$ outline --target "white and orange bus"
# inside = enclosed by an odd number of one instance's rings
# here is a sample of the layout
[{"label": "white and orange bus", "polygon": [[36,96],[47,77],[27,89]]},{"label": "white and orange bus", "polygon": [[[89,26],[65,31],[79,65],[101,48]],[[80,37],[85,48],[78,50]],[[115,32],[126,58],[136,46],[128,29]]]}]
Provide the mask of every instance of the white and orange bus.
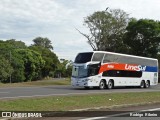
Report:
[{"label": "white and orange bus", "polygon": [[120,86],[138,86],[142,88],[147,88],[153,85],[157,85],[158,83],[158,60],[156,59],[144,57],[130,55],[117,53],[101,51],[94,51],[92,52],[86,52],[80,53],[77,55],[73,64],[72,74],[71,81],[71,85],[74,87],[83,87],[87,88],[92,87],[98,87],[101,89],[106,89],[104,88],[112,89],[113,87]]}]

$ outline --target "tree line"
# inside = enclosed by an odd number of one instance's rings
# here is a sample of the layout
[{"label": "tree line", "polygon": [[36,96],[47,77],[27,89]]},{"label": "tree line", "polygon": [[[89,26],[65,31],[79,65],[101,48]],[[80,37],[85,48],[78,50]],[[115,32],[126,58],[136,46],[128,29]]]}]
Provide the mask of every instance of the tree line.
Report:
[{"label": "tree line", "polygon": [[[53,47],[51,41],[47,38],[38,37],[34,39],[33,40],[34,44],[29,46],[26,46],[24,42],[15,40],[16,39],[5,40],[7,41],[0,40],[0,82],[8,83],[9,82],[24,82],[29,81],[40,80],[46,77],[69,77],[71,74],[71,61],[66,60],[60,61],[56,55],[53,51]],[[67,64],[67,69],[66,67]]]}]

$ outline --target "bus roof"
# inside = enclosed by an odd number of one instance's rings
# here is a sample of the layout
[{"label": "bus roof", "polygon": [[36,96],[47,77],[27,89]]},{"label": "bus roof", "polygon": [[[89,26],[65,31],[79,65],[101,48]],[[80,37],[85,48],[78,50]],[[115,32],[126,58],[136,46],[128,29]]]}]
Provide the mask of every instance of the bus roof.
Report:
[{"label": "bus roof", "polygon": [[106,53],[110,54],[121,55],[131,57],[133,57],[145,59],[154,60],[159,61],[157,59],[153,58],[145,57],[132,55],[125,54],[112,52],[102,51],[93,51],[93,53]]}]

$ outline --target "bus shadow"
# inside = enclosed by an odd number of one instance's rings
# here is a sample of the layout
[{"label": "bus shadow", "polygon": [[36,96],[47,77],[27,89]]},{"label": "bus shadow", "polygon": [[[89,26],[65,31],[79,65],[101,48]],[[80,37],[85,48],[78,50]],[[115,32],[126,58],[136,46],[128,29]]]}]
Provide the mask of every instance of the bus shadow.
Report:
[{"label": "bus shadow", "polygon": [[[154,87],[145,88],[141,88],[136,86],[137,87],[133,86],[135,87],[131,86],[125,86],[121,87],[114,87],[113,89],[109,89],[105,88],[107,89],[101,89],[104,90],[119,90],[119,89],[123,90],[123,89],[125,90],[130,89],[128,90],[135,89],[141,89],[139,90],[146,89],[154,89]],[[102,90],[97,87],[93,87],[91,88],[71,88],[69,89],[76,90]]]}]

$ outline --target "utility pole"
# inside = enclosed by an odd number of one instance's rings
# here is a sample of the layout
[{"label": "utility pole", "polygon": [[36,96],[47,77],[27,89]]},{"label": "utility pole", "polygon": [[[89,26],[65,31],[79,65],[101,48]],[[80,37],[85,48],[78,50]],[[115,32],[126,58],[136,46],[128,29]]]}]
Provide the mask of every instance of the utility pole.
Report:
[{"label": "utility pole", "polygon": [[[10,65],[11,63],[11,58],[12,56],[11,51],[10,49],[9,53]],[[12,76],[10,72],[10,83],[12,83]]]}]

